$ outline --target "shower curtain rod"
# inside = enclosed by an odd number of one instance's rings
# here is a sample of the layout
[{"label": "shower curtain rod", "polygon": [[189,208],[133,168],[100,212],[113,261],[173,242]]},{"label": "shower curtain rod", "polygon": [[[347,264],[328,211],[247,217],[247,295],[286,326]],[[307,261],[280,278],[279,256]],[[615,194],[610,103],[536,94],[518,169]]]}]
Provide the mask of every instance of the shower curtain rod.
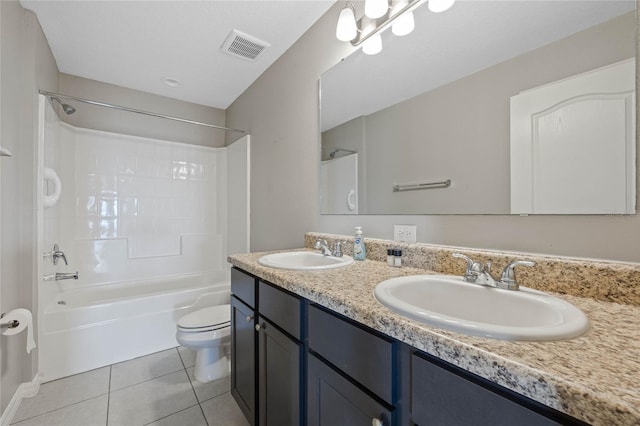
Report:
[{"label": "shower curtain rod", "polygon": [[46,96],[53,96],[65,99],[70,99],[89,104],[140,114],[176,121],[184,123],[198,125],[218,129],[246,134],[250,134],[249,131],[221,126],[212,124],[195,121],[167,115],[116,105],[67,95],[41,90],[39,90],[39,93]]}]

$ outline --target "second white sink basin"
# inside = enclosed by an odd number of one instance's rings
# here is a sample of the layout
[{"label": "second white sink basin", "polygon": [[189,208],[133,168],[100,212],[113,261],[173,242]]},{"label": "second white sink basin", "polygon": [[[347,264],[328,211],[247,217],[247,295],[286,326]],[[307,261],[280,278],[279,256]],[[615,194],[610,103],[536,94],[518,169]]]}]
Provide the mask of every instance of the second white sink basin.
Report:
[{"label": "second white sink basin", "polygon": [[355,262],[352,257],[344,255],[342,257],[326,256],[318,252],[304,251],[294,251],[290,252],[275,253],[263,256],[257,261],[260,265],[279,269],[298,270],[305,270],[309,271],[331,269],[350,265]]},{"label": "second white sink basin", "polygon": [[589,320],[583,312],[573,305],[563,300],[541,292],[522,287],[517,291],[499,289],[465,282],[459,276],[425,275],[417,275],[390,279],[382,282],[376,286],[374,293],[378,301],[392,310],[402,315],[426,324],[466,334],[505,340],[555,340],[575,337],[585,332],[589,327]]}]

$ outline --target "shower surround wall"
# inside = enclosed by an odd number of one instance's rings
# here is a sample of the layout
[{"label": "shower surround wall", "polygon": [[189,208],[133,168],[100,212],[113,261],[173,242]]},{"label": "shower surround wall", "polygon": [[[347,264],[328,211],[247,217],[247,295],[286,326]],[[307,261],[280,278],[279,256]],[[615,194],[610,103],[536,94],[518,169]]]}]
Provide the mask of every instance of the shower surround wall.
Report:
[{"label": "shower surround wall", "polygon": [[[229,303],[229,267],[226,261],[228,246],[247,252],[246,235],[227,232],[227,205],[237,206],[236,197],[247,197],[246,189],[238,185],[242,173],[248,166],[248,139],[226,148],[213,148],[80,128],[61,122],[48,101],[42,96],[41,112],[44,123],[40,155],[44,166],[56,170],[62,183],[62,191],[58,204],[42,210],[40,247],[45,254],[57,243],[67,256],[68,266],[61,259],[54,268],[50,256],[44,256],[40,271],[43,278],[39,290],[39,309],[41,321],[38,328],[40,351],[39,371],[44,381],[50,380],[175,346],[175,324],[180,316],[202,307]],[[77,272],[79,280],[54,280],[55,272]],[[234,217],[244,217],[249,205],[234,208]],[[233,184],[234,197],[228,198],[227,183]],[[234,173],[227,177],[227,162]],[[46,182],[44,192],[50,191]]]},{"label": "shower surround wall", "polygon": [[62,182],[71,182],[71,187],[64,189],[61,201],[61,248],[68,250],[69,270],[80,271],[79,281],[58,281],[59,286],[66,289],[159,276],[212,272],[226,268],[226,204],[226,153],[224,149],[210,148],[77,128],[61,124],[61,150],[68,155],[60,161]]}]

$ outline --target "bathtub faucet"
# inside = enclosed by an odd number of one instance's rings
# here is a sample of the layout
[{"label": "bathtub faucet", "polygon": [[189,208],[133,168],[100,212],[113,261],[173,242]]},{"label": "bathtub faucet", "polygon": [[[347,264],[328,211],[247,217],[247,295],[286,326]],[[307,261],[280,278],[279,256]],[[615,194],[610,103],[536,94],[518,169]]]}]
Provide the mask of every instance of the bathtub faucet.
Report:
[{"label": "bathtub faucet", "polygon": [[54,265],[57,265],[59,258],[62,258],[66,266],[68,263],[65,255],[63,251],[60,250],[58,245],[56,242],[53,247],[51,254],[52,261]]},{"label": "bathtub faucet", "polygon": [[56,271],[55,278],[56,281],[63,280],[72,279],[77,280],[78,278],[78,272],[72,273],[57,273]]}]

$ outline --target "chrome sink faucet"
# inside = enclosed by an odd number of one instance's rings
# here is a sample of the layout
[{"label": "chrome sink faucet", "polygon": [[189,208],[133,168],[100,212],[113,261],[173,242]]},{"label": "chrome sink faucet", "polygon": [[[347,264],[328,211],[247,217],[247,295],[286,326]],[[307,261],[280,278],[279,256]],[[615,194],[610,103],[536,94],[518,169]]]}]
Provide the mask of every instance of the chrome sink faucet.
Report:
[{"label": "chrome sink faucet", "polygon": [[500,281],[496,281],[491,274],[491,261],[484,264],[475,261],[467,256],[460,253],[452,253],[452,257],[464,259],[467,263],[466,270],[463,276],[464,281],[471,283],[497,288],[511,290],[518,290],[519,286],[515,277],[515,267],[520,265],[525,266],[534,266],[535,262],[521,260],[513,261],[506,266],[502,272]]},{"label": "chrome sink faucet", "polygon": [[331,248],[329,246],[326,240],[324,239],[318,239],[315,244],[313,248],[320,250],[323,255],[326,256],[331,256],[332,254]]},{"label": "chrome sink faucet", "polygon": [[342,249],[342,245],[345,242],[338,241],[334,250],[331,249],[329,245],[325,239],[318,239],[314,246],[315,249],[320,250],[323,255],[326,256],[343,257]]}]

